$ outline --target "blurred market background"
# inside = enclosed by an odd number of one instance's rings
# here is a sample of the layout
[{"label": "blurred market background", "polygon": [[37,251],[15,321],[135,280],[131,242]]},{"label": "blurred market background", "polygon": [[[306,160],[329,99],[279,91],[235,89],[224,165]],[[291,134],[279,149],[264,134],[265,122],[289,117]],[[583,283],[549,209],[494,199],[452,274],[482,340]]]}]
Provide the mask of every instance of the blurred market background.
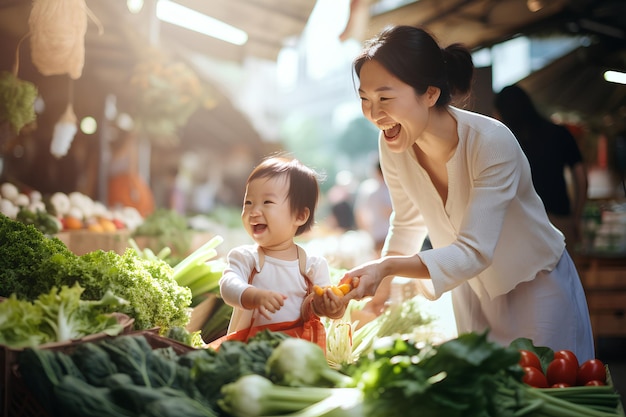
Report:
[{"label": "blurred market background", "polygon": [[[177,245],[181,257],[218,233],[225,238],[219,253],[250,240],[240,225],[239,213],[246,175],[265,154],[285,150],[325,175],[316,229],[303,239],[309,249],[327,256],[335,269],[348,268],[375,255],[372,240],[352,222],[342,224],[332,211],[337,202],[353,203],[357,187],[371,175],[376,162],[376,132],[362,116],[350,66],[363,41],[388,24],[423,25],[434,33],[443,44],[461,41],[472,49],[477,68],[474,95],[466,107],[491,116],[493,95],[505,86],[519,81],[542,111],[574,132],[590,174],[585,240],[574,252],[588,292],[594,327],[602,355],[622,360],[626,329],[626,180],[626,2],[622,0],[355,0],[100,0],[46,2],[27,0],[0,0],[0,181],[12,196],[3,195],[2,213],[16,213],[7,201],[21,194],[50,205],[52,195],[66,195],[80,223],[63,221],[58,235],[78,254],[97,249],[125,250],[132,235],[141,246]],[[186,219],[184,236],[162,235],[181,229],[165,223],[174,213]],[[145,232],[147,240],[133,234],[146,220],[157,214],[162,223]],[[120,220],[111,230],[88,219],[88,214]],[[70,47],[66,56],[52,47]],[[190,9],[194,14],[175,20]],[[443,299],[443,315],[450,313]]]}]

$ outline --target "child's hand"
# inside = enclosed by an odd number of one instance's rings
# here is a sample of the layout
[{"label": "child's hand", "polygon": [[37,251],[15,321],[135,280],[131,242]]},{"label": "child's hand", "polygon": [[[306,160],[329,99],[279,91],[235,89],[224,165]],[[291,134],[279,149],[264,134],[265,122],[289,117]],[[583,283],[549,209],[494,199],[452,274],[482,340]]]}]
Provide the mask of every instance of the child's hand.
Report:
[{"label": "child's hand", "polygon": [[262,316],[269,320],[272,314],[280,310],[284,303],[286,296],[280,293],[268,290],[263,290],[255,288],[249,288],[244,293],[244,297],[247,301],[243,306],[249,309],[256,309],[259,313]]},{"label": "child's hand", "polygon": [[[320,315],[336,319],[342,317],[345,312],[347,306],[348,300],[343,300],[343,296],[344,294],[342,290],[335,286],[330,286],[325,288],[317,287],[314,288],[314,295],[312,301],[314,310]],[[343,290],[347,292],[347,288]]]}]

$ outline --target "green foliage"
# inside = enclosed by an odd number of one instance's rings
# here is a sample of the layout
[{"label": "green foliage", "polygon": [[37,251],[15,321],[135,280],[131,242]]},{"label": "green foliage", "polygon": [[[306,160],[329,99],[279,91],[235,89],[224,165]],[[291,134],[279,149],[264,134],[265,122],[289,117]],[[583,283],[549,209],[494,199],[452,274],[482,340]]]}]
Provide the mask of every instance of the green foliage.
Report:
[{"label": "green foliage", "polygon": [[126,299],[129,303],[118,311],[127,314],[135,319],[135,329],[147,329],[159,326],[163,332],[174,326],[185,326],[189,320],[189,307],[191,303],[191,293],[188,288],[179,286],[173,278],[173,271],[171,266],[162,260],[149,260],[138,257],[133,249],[127,249],[121,256],[113,251],[98,250],[80,256],[78,262],[80,281],[89,293],[89,297],[96,297],[108,290],[120,297]]},{"label": "green foliage", "polygon": [[0,71],[0,124],[7,123],[17,135],[24,126],[36,120],[34,104],[38,94],[37,88],[33,83],[17,78],[13,73],[6,71]]},{"label": "green foliage", "polygon": [[325,357],[325,353],[319,345],[299,338],[289,338],[280,343],[273,351],[266,364],[266,371],[272,381],[280,385],[298,387],[339,387],[348,385],[353,381],[340,372],[331,368]]},{"label": "green foliage", "polygon": [[134,237],[142,236],[155,238],[155,245],[151,248],[155,253],[165,246],[169,246],[176,255],[183,256],[190,250],[193,232],[189,226],[186,217],[173,210],[158,207],[155,211],[145,218],[143,222],[137,227],[133,233]]},{"label": "green foliage", "polygon": [[289,337],[281,333],[264,330],[256,334],[246,343],[238,341],[226,341],[222,343],[217,354],[213,355],[209,354],[201,357],[196,357],[192,366],[192,374],[200,391],[213,403],[221,396],[220,390],[223,385],[234,382],[242,375],[255,374],[267,377],[265,365],[276,346]]},{"label": "green foliage", "polygon": [[510,378],[521,382],[521,369],[517,364],[520,355],[516,349],[502,347],[497,344],[487,341],[486,334],[467,333],[438,346],[420,346],[407,337],[390,337],[382,339],[369,355],[347,370],[363,391],[367,415],[371,417],[398,415],[411,415],[413,410],[420,410],[420,416],[441,416],[454,417],[491,416],[490,411],[493,407],[493,381],[497,378]]},{"label": "green foliage", "polygon": [[21,207],[17,214],[16,220],[25,224],[31,224],[46,235],[53,235],[59,232],[61,228],[61,223],[52,215],[45,211],[39,210],[34,212],[25,207]]},{"label": "green foliage", "polygon": [[0,303],[0,343],[15,348],[32,347],[51,342],[57,342],[78,339],[88,335],[104,332],[110,335],[118,335],[123,329],[116,318],[106,313],[127,302],[107,292],[99,301],[89,301],[80,299],[83,289],[77,284],[72,287],[64,286],[60,289],[53,287],[49,293],[42,294],[33,302],[25,300],[18,300],[14,293],[4,302]]},{"label": "green foliage", "polygon": [[46,237],[32,225],[28,226],[12,220],[5,216],[0,216],[0,296],[8,297],[13,293],[18,298],[33,300],[50,291],[53,287],[72,286],[78,282],[84,290],[81,298],[87,300],[99,300],[109,291],[114,295],[129,302],[118,309],[110,308],[108,312],[119,312],[124,313],[135,319],[134,325],[137,330],[159,327],[164,331],[173,326],[185,326],[189,320],[189,308],[191,304],[191,291],[186,287],[179,286],[173,277],[173,268],[164,261],[159,259],[148,260],[138,257],[135,251],[129,248],[122,256],[115,252],[98,250],[79,256],[72,253],[59,239]]},{"label": "green foliage", "polygon": [[[37,390],[33,393],[53,416],[133,416],[153,414],[144,414],[151,403],[166,400],[181,403],[182,409],[197,410],[192,415],[215,416],[213,410],[192,381],[190,368],[177,364],[176,355],[169,347],[153,349],[143,336],[125,335],[92,343],[80,344],[71,354],[42,349],[27,349],[18,357],[20,370],[25,382]],[[171,411],[167,414],[154,414],[174,416]],[[205,414],[197,414],[200,410]]]},{"label": "green foliage", "polygon": [[54,237],[47,237],[32,225],[27,225],[13,220],[4,215],[0,214],[0,296],[7,297],[14,293],[19,298],[30,300],[36,299],[40,294],[49,292],[52,287],[61,285],[61,277],[66,274],[68,266],[76,262],[77,256],[68,249],[62,241]]}]

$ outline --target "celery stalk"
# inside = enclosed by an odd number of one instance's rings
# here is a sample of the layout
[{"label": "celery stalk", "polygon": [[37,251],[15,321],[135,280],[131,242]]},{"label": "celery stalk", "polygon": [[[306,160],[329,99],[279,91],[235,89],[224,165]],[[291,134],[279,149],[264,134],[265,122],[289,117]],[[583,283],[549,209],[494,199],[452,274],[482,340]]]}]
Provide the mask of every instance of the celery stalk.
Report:
[{"label": "celery stalk", "polygon": [[222,236],[216,235],[189,255],[176,265],[173,267],[174,271],[174,279],[180,274],[184,274],[187,269],[194,266],[192,265],[199,261],[205,261],[217,255],[216,254],[215,248],[224,241]]}]

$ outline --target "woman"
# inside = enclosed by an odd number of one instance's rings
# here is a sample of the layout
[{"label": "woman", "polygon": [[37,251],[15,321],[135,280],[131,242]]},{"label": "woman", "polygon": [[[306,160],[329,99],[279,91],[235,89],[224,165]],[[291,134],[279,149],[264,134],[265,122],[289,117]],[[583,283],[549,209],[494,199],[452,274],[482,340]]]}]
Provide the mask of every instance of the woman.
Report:
[{"label": "woman", "polygon": [[[415,27],[399,26],[386,29],[368,43],[354,63],[364,115],[380,130],[379,145],[380,162],[391,196],[394,210],[382,258],[348,271],[342,280],[356,287],[345,297],[358,299],[376,294],[366,308],[379,313],[389,295],[390,279],[394,276],[416,278],[421,291],[431,300],[450,290],[458,333],[489,330],[491,340],[506,344],[519,337],[528,337],[537,345],[573,351],[581,361],[594,357],[593,340],[585,295],[574,265],[565,248],[563,235],[550,223],[542,203],[533,187],[529,165],[517,141],[509,129],[495,119],[450,106],[452,96],[469,92],[473,70],[471,55],[461,44],[455,44],[442,49],[426,31]],[[428,232],[433,249],[419,251]]]}]

